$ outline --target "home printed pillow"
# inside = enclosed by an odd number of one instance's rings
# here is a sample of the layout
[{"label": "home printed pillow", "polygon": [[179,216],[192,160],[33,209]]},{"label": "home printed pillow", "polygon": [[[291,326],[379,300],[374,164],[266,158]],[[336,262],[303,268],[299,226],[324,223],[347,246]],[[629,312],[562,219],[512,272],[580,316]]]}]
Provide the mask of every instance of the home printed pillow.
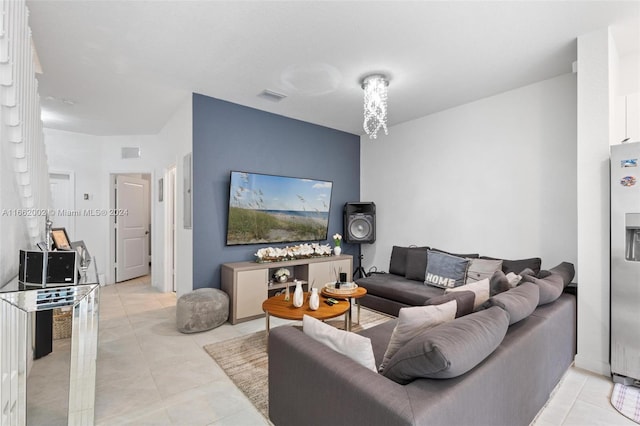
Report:
[{"label": "home printed pillow", "polygon": [[454,288],[465,284],[467,269],[469,263],[468,259],[462,258],[437,251],[429,250],[427,253],[427,265],[424,284],[442,288]]}]

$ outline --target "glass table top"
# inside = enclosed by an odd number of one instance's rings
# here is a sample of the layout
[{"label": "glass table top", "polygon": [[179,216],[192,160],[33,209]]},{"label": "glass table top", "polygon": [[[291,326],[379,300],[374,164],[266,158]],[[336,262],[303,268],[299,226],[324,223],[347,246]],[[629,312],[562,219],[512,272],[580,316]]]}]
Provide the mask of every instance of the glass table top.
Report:
[{"label": "glass table top", "polygon": [[92,265],[88,268],[79,272],[80,275],[76,285],[64,284],[27,284],[19,281],[17,276],[0,289],[0,299],[24,311],[29,312],[48,310],[58,307],[69,306],[74,306],[91,292],[99,283],[96,263],[92,261]]}]

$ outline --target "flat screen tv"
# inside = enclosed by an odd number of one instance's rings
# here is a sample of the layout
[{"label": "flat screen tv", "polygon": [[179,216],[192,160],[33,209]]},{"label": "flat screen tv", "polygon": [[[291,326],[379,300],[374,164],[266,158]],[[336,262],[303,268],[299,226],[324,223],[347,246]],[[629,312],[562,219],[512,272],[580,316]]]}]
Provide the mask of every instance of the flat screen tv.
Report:
[{"label": "flat screen tv", "polygon": [[318,241],[327,240],[329,216],[332,188],[332,182],[300,178],[232,171],[230,179],[230,189],[226,245],[233,245]]}]

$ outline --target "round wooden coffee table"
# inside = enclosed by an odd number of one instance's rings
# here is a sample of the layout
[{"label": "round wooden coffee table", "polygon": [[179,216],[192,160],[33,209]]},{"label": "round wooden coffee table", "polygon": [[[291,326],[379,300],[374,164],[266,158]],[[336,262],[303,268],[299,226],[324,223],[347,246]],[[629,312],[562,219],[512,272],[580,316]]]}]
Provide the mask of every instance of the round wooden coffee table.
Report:
[{"label": "round wooden coffee table", "polygon": [[[357,320],[356,324],[360,324],[360,304],[359,299],[363,297],[367,294],[367,290],[365,288],[358,286],[353,292],[344,294],[336,294],[329,291],[324,286],[321,292],[321,295],[328,298],[330,297],[339,300],[347,300],[351,306],[351,304],[354,298],[357,306]],[[349,309],[348,314],[349,327],[348,329],[350,332],[352,323],[351,318],[351,309]]]},{"label": "round wooden coffee table", "polygon": [[[263,302],[262,308],[266,315],[266,330],[268,335],[270,328],[270,316],[274,316],[278,318],[301,321],[304,315],[308,315],[319,320],[324,320],[334,318],[349,312],[350,304],[348,301],[340,301],[332,306],[325,303],[326,298],[320,296],[320,304],[318,309],[314,311],[309,308],[309,292],[304,292],[304,303],[302,307],[297,308],[293,306],[293,294],[291,294],[289,302],[284,300],[285,296],[284,294],[271,297]],[[345,315],[345,330],[348,330],[349,326],[348,315]]]}]

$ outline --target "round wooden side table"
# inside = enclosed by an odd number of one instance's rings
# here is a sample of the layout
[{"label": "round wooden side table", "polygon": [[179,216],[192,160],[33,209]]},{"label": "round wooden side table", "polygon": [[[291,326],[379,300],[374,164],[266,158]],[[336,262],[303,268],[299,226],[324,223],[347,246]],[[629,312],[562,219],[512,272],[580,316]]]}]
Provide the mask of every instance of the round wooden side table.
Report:
[{"label": "round wooden side table", "polygon": [[326,298],[320,297],[320,304],[318,309],[314,311],[309,308],[309,293],[305,291],[304,296],[304,305],[298,308],[293,306],[293,294],[288,302],[284,300],[285,296],[284,294],[273,296],[263,302],[262,308],[266,315],[266,330],[268,335],[270,328],[270,316],[274,316],[278,318],[301,321],[304,315],[308,315],[319,320],[324,320],[334,318],[339,316],[345,314],[345,330],[350,329],[350,301],[340,301],[332,306],[325,303]]}]

